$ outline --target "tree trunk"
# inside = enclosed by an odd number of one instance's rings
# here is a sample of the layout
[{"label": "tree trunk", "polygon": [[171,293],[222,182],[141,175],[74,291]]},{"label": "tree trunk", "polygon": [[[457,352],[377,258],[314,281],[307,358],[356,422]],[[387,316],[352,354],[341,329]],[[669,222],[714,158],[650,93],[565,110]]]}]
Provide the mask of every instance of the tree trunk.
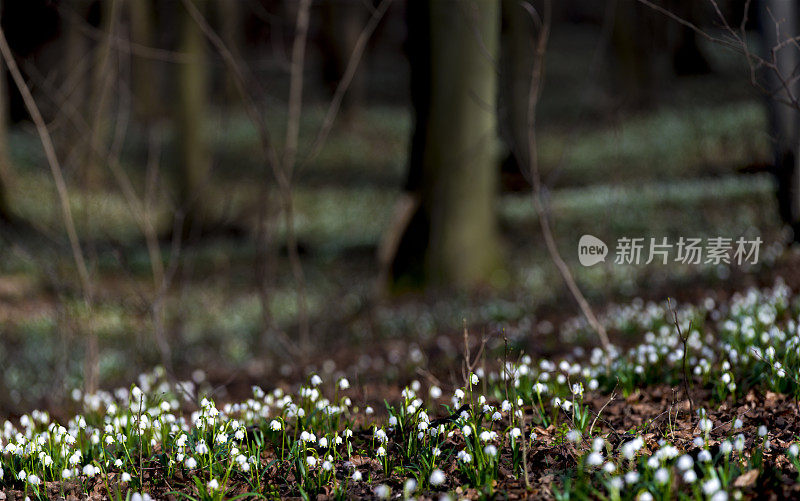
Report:
[{"label": "tree trunk", "polygon": [[533,19],[519,0],[502,0],[501,64],[499,102],[501,136],[509,150],[507,156],[502,165],[503,188],[517,190],[531,188],[523,174],[529,171],[528,102],[534,63],[533,43],[536,34]]},{"label": "tree trunk", "polygon": [[[5,63],[0,60],[0,223],[10,223],[15,221],[15,220],[8,197],[8,190],[11,183],[11,168],[10,157],[8,151],[7,125],[8,115],[8,95],[6,85]],[[0,12],[2,12],[3,5],[3,1],[0,0]]]},{"label": "tree trunk", "polygon": [[[333,95],[346,69],[364,24],[367,11],[364,7],[364,3],[358,0],[326,0],[322,5],[322,32],[323,42],[321,46],[324,55],[323,68],[323,77]],[[365,89],[363,72],[357,71],[343,100],[341,110],[345,120],[353,119],[357,115],[364,98]]]},{"label": "tree trunk", "polygon": [[[178,65],[177,96],[175,123],[181,174],[178,187],[181,207],[185,215],[185,228],[190,229],[198,224],[200,229],[207,223],[208,207],[207,197],[210,171],[210,158],[203,135],[203,129],[205,125],[208,78],[205,49],[205,40],[202,31],[184,8],[180,6],[181,12],[181,30],[179,51],[187,55],[187,61]],[[202,8],[203,2],[199,0],[194,0],[198,8]]]},{"label": "tree trunk", "polygon": [[[152,60],[143,56],[132,55],[132,70],[131,75],[135,113],[141,120],[148,122],[156,118],[159,109],[157,95],[158,86]],[[130,13],[131,35],[132,42],[144,46],[153,46],[154,34],[154,10],[150,0],[134,0],[129,2]]]},{"label": "tree trunk", "polygon": [[[392,266],[394,282],[400,286],[441,285],[465,288],[490,282],[492,273],[500,267],[500,255],[494,208],[497,187],[496,136],[496,101],[497,81],[495,66],[498,54],[500,13],[499,3],[492,0],[436,0],[427,3],[427,12],[416,13],[428,16],[430,57],[426,97],[419,99],[429,109],[417,110],[417,127],[424,127],[425,137],[415,137],[410,159],[421,163],[409,165],[410,175],[420,179],[419,208],[406,229]],[[412,64],[412,72],[420,66]]]},{"label": "tree trunk", "polygon": [[90,147],[87,152],[88,159],[84,165],[84,170],[82,175],[84,187],[90,190],[98,189],[102,182],[104,167],[103,163],[105,159],[100,155],[104,150],[110,128],[109,114],[111,98],[111,90],[114,81],[115,67],[114,51],[112,47],[112,40],[115,35],[119,13],[119,0],[110,0],[100,4],[102,30],[104,35],[99,42],[95,56],[95,63],[92,75],[92,91],[91,108],[92,109]]},{"label": "tree trunk", "polygon": [[[776,69],[763,69],[762,77],[765,89],[768,93],[768,105],[770,130],[773,142],[774,162],[774,172],[777,183],[777,194],[779,209],[782,220],[793,228],[795,241],[800,241],[800,169],[798,165],[800,161],[800,131],[798,103],[800,99],[800,83],[798,83],[798,67],[800,67],[800,51],[794,43],[785,43],[800,33],[798,22],[798,9],[795,2],[786,2],[782,0],[766,0],[759,4],[759,29],[762,35],[763,51],[767,59],[771,60],[770,51],[783,43],[783,47],[775,52]],[[780,23],[776,27],[776,19]]]},{"label": "tree trunk", "polygon": [[[240,2],[228,0],[217,0],[217,11],[220,21],[220,35],[226,46],[231,52],[237,60],[241,60],[241,54],[243,43],[243,35],[242,16],[240,10]],[[228,103],[238,103],[240,99],[234,75],[230,71],[226,71],[223,82],[225,99]]]}]

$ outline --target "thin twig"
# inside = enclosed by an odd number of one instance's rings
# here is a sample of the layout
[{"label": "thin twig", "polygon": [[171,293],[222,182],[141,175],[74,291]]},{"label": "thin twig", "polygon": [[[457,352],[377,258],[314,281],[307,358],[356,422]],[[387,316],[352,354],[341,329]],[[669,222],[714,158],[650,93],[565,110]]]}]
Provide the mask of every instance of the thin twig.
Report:
[{"label": "thin twig", "polygon": [[[551,1],[547,0],[544,4],[544,14],[535,46],[535,56],[528,100],[528,164],[533,191],[533,202],[536,209],[547,249],[554,263],[571,294],[575,299],[588,322],[597,334],[604,349],[608,351],[610,344],[605,328],[598,320],[591,307],[580,290],[568,266],[560,255],[550,224],[543,196],[544,192],[539,172],[537,144],[535,125],[536,110],[543,82],[544,70],[544,57],[550,33],[552,8]],[[533,9],[529,4],[522,4],[528,9]]]}]

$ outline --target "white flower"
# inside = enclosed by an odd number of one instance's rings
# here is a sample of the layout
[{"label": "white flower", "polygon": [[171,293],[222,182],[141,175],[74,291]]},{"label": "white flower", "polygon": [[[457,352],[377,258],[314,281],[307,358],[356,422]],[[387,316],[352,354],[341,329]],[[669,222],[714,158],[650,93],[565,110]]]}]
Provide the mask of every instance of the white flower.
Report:
[{"label": "white flower", "polygon": [[209,451],[208,447],[205,441],[201,440],[195,447],[196,452],[200,454],[207,454]]},{"label": "white flower", "polygon": [[476,385],[479,383],[479,379],[477,375],[473,373],[472,373],[470,377],[470,381],[472,385]]},{"label": "white flower", "polygon": [[603,455],[598,452],[591,452],[587,457],[587,464],[590,466],[598,466],[602,464],[603,460]]},{"label": "white flower", "polygon": [[610,461],[603,464],[603,470],[608,473],[613,473],[616,469],[616,465]]},{"label": "white flower", "polygon": [[339,387],[341,390],[345,390],[349,388],[350,386],[350,384],[347,378],[341,378],[339,381]]},{"label": "white flower", "polygon": [[442,394],[442,389],[437,386],[432,386],[429,390],[429,395],[434,399],[438,399],[440,398]]},{"label": "white flower", "polygon": [[184,463],[187,469],[193,469],[197,467],[197,462],[195,458],[191,456],[186,459],[185,463]]},{"label": "white flower", "polygon": [[219,489],[219,483],[217,479],[211,479],[207,484],[208,488],[213,491]]},{"label": "white flower", "polygon": [[321,448],[326,448],[328,447],[328,439],[325,437],[321,437],[318,442]]},{"label": "white flower", "polygon": [[360,471],[356,470],[355,470],[352,475],[351,478],[353,481],[357,482],[362,480],[362,475]]},{"label": "white flower", "polygon": [[703,483],[702,488],[705,494],[709,496],[713,495],[715,493],[721,489],[721,484],[719,480],[715,477],[708,480]]},{"label": "white flower", "polygon": [[488,456],[494,458],[497,454],[497,448],[493,445],[489,444],[491,445],[487,445],[484,449],[484,453]]},{"label": "white flower", "polygon": [[315,374],[311,376],[311,384],[314,386],[319,386],[322,382],[322,381],[321,377]]},{"label": "white flower", "polygon": [[38,485],[41,481],[39,477],[34,474],[32,474],[27,477],[28,484],[29,483],[32,485]]},{"label": "white flower", "polygon": [[669,476],[669,472],[665,467],[664,469],[663,467],[658,469],[655,473],[655,479],[657,483],[662,484],[666,484],[669,480],[670,474]]},{"label": "white flower", "polygon": [[684,454],[679,458],[677,462],[677,466],[681,471],[685,471],[693,467],[694,462],[691,456]]},{"label": "white flower", "polygon": [[581,438],[581,434],[577,430],[571,429],[573,430],[568,431],[566,435],[566,438],[571,442],[575,443],[579,442]]},{"label": "white flower", "polygon": [[270,429],[273,431],[278,431],[282,429],[282,424],[280,421],[276,420],[272,420],[270,423]]},{"label": "white flower", "polygon": [[763,437],[767,435],[768,431],[766,426],[764,425],[760,425],[758,429],[758,433],[759,437]]},{"label": "white flower", "polygon": [[68,479],[72,477],[72,471],[68,469],[63,469],[61,475],[63,479]]},{"label": "white flower", "polygon": [[712,460],[710,452],[706,449],[703,449],[698,455],[698,460],[702,462],[708,462]]},{"label": "white flower", "polygon": [[624,476],[625,482],[629,484],[634,484],[639,481],[640,476],[638,472],[634,470],[627,472]]},{"label": "white flower", "polygon": [[502,416],[501,416],[500,412],[495,411],[492,415],[491,418],[493,421],[497,421],[501,419]]},{"label": "white flower", "polygon": [[385,456],[386,455],[386,451],[383,446],[381,446],[377,449],[376,454],[376,456],[381,457]]},{"label": "white flower", "polygon": [[515,427],[511,429],[510,433],[512,437],[516,439],[521,437],[521,432],[520,428],[516,427]]},{"label": "white flower", "polygon": [[306,459],[308,466],[313,468],[316,464],[317,463],[317,459],[315,456],[309,455]]},{"label": "white flower", "polygon": [[122,482],[125,483],[130,482],[132,478],[130,474],[127,472],[123,472],[122,476],[121,477]]},{"label": "white flower", "polygon": [[653,497],[651,493],[650,493],[646,491],[641,493],[638,497],[638,501],[653,501]]},{"label": "white flower", "polygon": [[384,499],[388,499],[391,495],[391,490],[388,486],[384,484],[380,484],[373,490],[377,498]]},{"label": "white flower", "polygon": [[471,435],[472,431],[472,430],[471,426],[467,425],[464,425],[461,430],[464,437],[468,437]]},{"label": "white flower", "polygon": [[693,483],[697,480],[697,476],[694,470],[692,469],[691,469],[686,471],[683,475],[683,480],[684,482],[689,484]]},{"label": "white flower", "polygon": [[324,461],[322,465],[323,470],[327,471],[331,471],[333,468],[333,464],[329,461]]},{"label": "white flower", "polygon": [[[789,455],[793,457],[797,457],[799,452],[800,452],[800,446],[796,443],[792,443],[794,444],[791,444],[787,451]],[[2,478],[2,475],[0,475],[0,478]]]},{"label": "white flower", "polygon": [[403,492],[406,498],[407,498],[416,491],[417,483],[415,479],[409,477],[404,484]]},{"label": "white flower", "polygon": [[372,407],[371,406],[367,406],[365,409],[365,414],[370,415],[374,413],[374,411]]},{"label": "white flower", "polygon": [[728,454],[732,451],[733,447],[733,446],[729,440],[724,440],[720,445],[720,449],[722,453],[727,455]]},{"label": "white flower", "polygon": [[435,469],[431,474],[429,480],[431,485],[438,486],[444,483],[446,479],[446,477],[443,471],[439,469]]}]

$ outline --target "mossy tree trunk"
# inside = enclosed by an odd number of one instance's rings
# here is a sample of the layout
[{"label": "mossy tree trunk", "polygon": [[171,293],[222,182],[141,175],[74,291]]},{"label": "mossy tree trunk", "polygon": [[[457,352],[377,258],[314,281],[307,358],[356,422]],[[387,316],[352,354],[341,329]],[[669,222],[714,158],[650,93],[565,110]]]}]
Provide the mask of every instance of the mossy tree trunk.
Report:
[{"label": "mossy tree trunk", "polygon": [[[202,229],[207,224],[209,215],[208,204],[209,180],[211,163],[203,132],[205,124],[208,90],[208,74],[206,60],[206,48],[204,36],[200,28],[185,9],[179,6],[181,19],[179,51],[187,55],[186,61],[178,65],[177,86],[177,95],[175,111],[175,123],[180,171],[178,191],[180,205],[185,217],[184,229]],[[202,10],[204,2],[200,0],[192,0]]]},{"label": "mossy tree trunk", "polygon": [[497,182],[496,139],[496,110],[497,76],[495,66],[498,54],[500,18],[500,3],[492,0],[435,0],[427,3],[427,10],[416,13],[429,17],[419,25],[429,24],[429,68],[418,68],[428,79],[426,97],[417,87],[417,102],[428,108],[417,111],[417,127],[423,127],[424,137],[415,136],[412,146],[409,184],[419,184],[419,209],[405,230],[392,266],[393,281],[399,286],[441,285],[468,288],[490,282],[494,272],[500,268],[500,253],[495,214]]}]

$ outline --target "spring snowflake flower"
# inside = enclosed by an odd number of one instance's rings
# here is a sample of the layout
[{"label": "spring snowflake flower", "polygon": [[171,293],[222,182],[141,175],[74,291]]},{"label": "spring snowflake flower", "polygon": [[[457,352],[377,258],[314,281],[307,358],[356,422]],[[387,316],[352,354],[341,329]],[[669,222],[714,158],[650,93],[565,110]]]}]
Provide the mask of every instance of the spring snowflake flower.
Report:
[{"label": "spring snowflake flower", "polygon": [[440,448],[436,447],[434,447],[431,451],[432,455],[435,457],[437,457],[441,455],[441,451]]},{"label": "spring snowflake flower", "polygon": [[437,486],[441,485],[445,482],[446,478],[445,473],[440,469],[436,469],[431,473],[429,481],[432,486]]},{"label": "spring snowflake flower", "polygon": [[190,456],[186,459],[185,463],[184,463],[187,469],[195,469],[197,466],[197,462],[195,458]]},{"label": "spring snowflake flower", "polygon": [[477,385],[479,382],[479,378],[476,373],[472,373],[470,377],[470,381],[472,385]]},{"label": "spring snowflake flower", "polygon": [[374,409],[370,406],[367,406],[365,409],[365,414],[370,415],[371,415],[374,413]]},{"label": "spring snowflake flower", "polygon": [[362,475],[360,471],[359,470],[355,470],[351,476],[351,479],[356,482],[357,482],[362,480]]},{"label": "spring snowflake flower", "polygon": [[282,425],[280,421],[276,420],[272,420],[269,425],[271,430],[274,431],[278,431],[282,429]]},{"label": "spring snowflake flower", "polygon": [[68,469],[63,469],[61,475],[62,478],[64,479],[68,479],[72,477],[72,471]]},{"label": "spring snowflake flower", "polygon": [[209,448],[204,440],[201,440],[196,444],[195,449],[198,454],[206,454],[209,452]]},{"label": "spring snowflake flower", "polygon": [[513,438],[517,439],[520,438],[522,433],[521,432],[520,428],[516,427],[515,427],[511,429],[510,434]]},{"label": "spring snowflake flower", "polygon": [[616,469],[616,465],[610,461],[603,464],[603,470],[608,473],[613,473]]},{"label": "spring snowflake flower", "polygon": [[697,476],[694,470],[692,469],[691,469],[686,471],[683,475],[683,481],[688,484],[692,484],[693,483],[697,480]]},{"label": "spring snowflake flower", "polygon": [[323,470],[327,471],[331,471],[333,468],[333,464],[329,461],[327,460],[323,462],[322,466]]},{"label": "spring snowflake flower", "polygon": [[768,430],[766,426],[764,425],[760,425],[758,429],[758,433],[759,437],[764,437],[768,434]]},{"label": "spring snowflake flower", "polygon": [[719,480],[715,477],[708,480],[703,483],[702,488],[703,492],[708,496],[712,495],[721,489],[721,484]]},{"label": "spring snowflake flower", "polygon": [[698,455],[698,460],[702,462],[707,462],[711,461],[712,458],[710,453],[707,449],[703,449]]},{"label": "spring snowflake flower", "polygon": [[500,412],[495,411],[492,415],[491,418],[493,421],[497,421],[501,419],[502,417]]},{"label": "spring snowflake flower", "polygon": [[740,418],[736,418],[733,424],[733,429],[737,430],[742,428],[743,424],[742,420]]},{"label": "spring snowflake flower", "polygon": [[339,389],[341,390],[345,390],[349,388],[350,386],[349,380],[346,378],[341,378],[339,381]]},{"label": "spring snowflake flower", "polygon": [[32,485],[39,485],[41,481],[41,480],[37,475],[33,474],[32,474],[27,477],[28,484],[29,483]]},{"label": "spring snowflake flower", "polygon": [[[792,443],[794,444],[791,444],[787,451],[789,455],[793,457],[797,457],[800,452],[800,445],[799,447],[797,443]],[[0,475],[0,478],[2,478],[2,475]]]},{"label": "spring snowflake flower", "polygon": [[328,447],[328,439],[325,437],[321,437],[318,442],[321,448],[326,448]]},{"label": "spring snowflake flower", "polygon": [[381,446],[377,449],[376,454],[376,456],[381,457],[385,456],[386,455],[386,451],[384,447],[382,446]]},{"label": "spring snowflake flower", "polygon": [[581,433],[576,430],[572,429],[567,432],[566,437],[570,442],[577,443],[579,442],[581,438]]},{"label": "spring snowflake flower", "polygon": [[442,394],[442,389],[437,386],[432,386],[429,390],[429,394],[431,398],[435,399],[439,399],[440,398]]},{"label": "spring snowflake flower", "polygon": [[685,471],[693,467],[694,462],[691,456],[684,454],[679,458],[677,462],[677,466],[681,471]]},{"label": "spring snowflake flower", "polygon": [[311,456],[307,456],[306,461],[309,467],[313,468],[316,464],[317,463],[317,459],[315,456],[309,455]]},{"label": "spring snowflake flower", "polygon": [[493,445],[489,444],[491,445],[487,445],[484,449],[484,453],[488,456],[493,458],[496,457],[497,453],[497,448]]},{"label": "spring snowflake flower", "polygon": [[667,469],[662,467],[658,469],[655,473],[655,479],[657,483],[662,484],[666,484],[669,480],[669,472]]},{"label": "spring snowflake flower", "polygon": [[319,386],[322,382],[322,381],[321,377],[315,374],[313,374],[310,381],[313,386]]},{"label": "spring snowflake flower", "polygon": [[417,484],[416,479],[410,478],[405,481],[403,489],[404,495],[407,498],[416,491]]},{"label": "spring snowflake flower", "polygon": [[637,471],[633,470],[628,472],[624,475],[625,482],[630,485],[634,484],[639,481],[640,475]]},{"label": "spring snowflake flower", "polygon": [[388,499],[391,495],[391,490],[386,484],[381,484],[374,488],[374,492],[377,497],[381,499]]},{"label": "spring snowflake flower", "polygon": [[733,446],[729,440],[724,440],[720,445],[720,449],[722,453],[727,455],[728,454],[732,451],[733,447]]},{"label": "spring snowflake flower", "polygon": [[466,425],[462,427],[461,431],[465,438],[470,436],[472,432],[472,430],[471,426],[467,425]]},{"label": "spring snowflake flower", "polygon": [[464,450],[460,450],[457,456],[457,458],[460,460],[465,463],[470,463],[472,459],[472,457],[469,453]]},{"label": "spring snowflake flower", "polygon": [[603,455],[598,452],[591,452],[587,457],[587,464],[590,466],[598,466],[602,464],[603,460]]},{"label": "spring snowflake flower", "polygon": [[213,491],[215,491],[219,489],[220,485],[217,479],[211,479],[207,484],[208,488]]}]

